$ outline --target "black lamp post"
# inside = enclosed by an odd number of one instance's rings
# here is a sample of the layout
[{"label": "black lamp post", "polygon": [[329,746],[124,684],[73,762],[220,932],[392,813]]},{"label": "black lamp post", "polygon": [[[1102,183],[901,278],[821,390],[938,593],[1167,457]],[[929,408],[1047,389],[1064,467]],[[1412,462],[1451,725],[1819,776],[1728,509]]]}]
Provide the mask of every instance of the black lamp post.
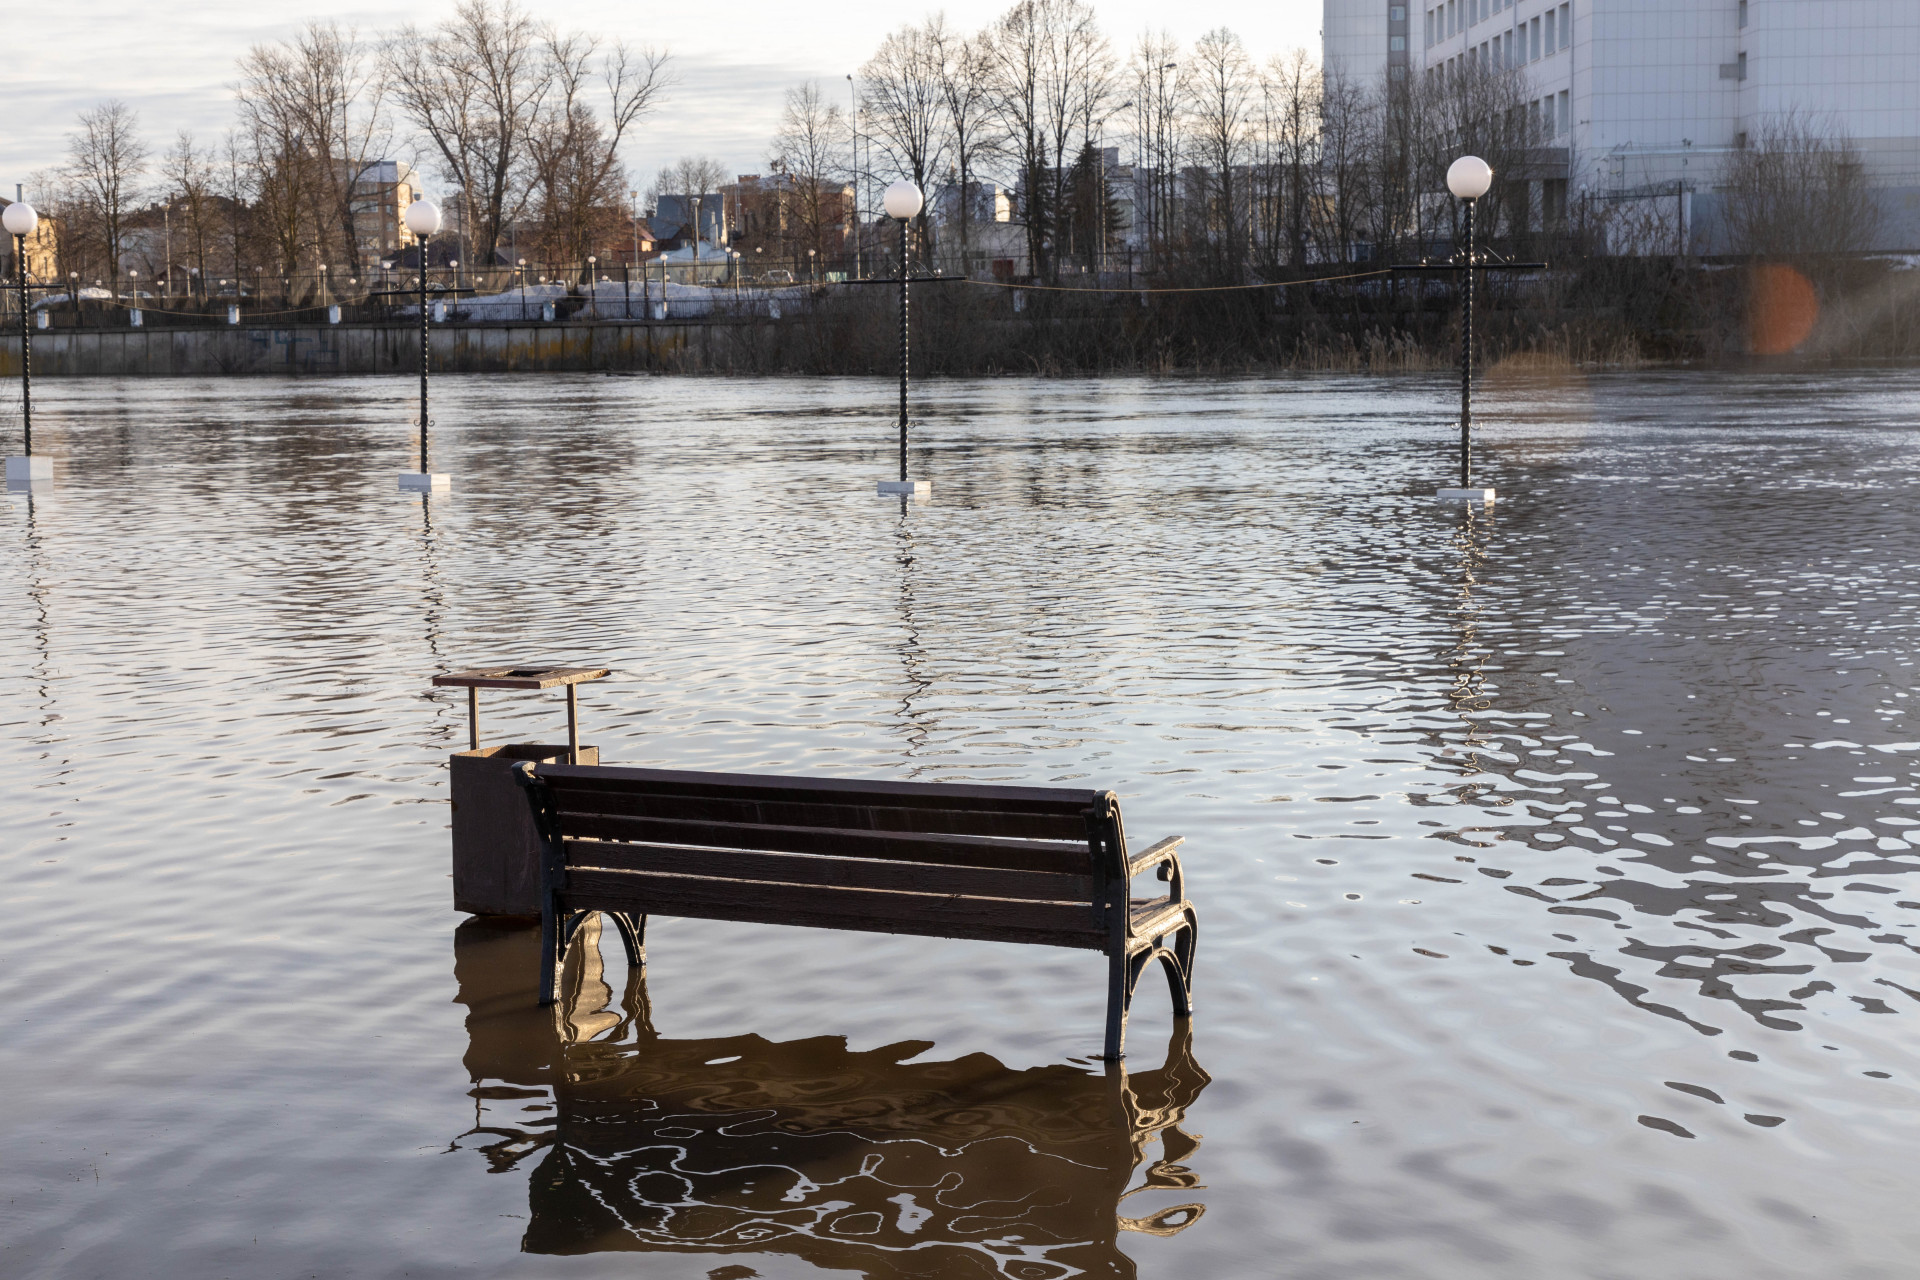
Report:
[{"label": "black lamp post", "polygon": [[1547,262],[1511,262],[1480,252],[1475,239],[1475,202],[1490,189],[1494,171],[1483,159],[1469,155],[1455,160],[1447,172],[1448,190],[1464,203],[1462,248],[1454,253],[1450,261],[1395,264],[1389,269],[1396,272],[1452,274],[1460,281],[1462,304],[1461,349],[1461,399],[1459,457],[1459,487],[1440,488],[1435,496],[1443,500],[1461,500],[1491,503],[1497,498],[1493,488],[1473,486],[1471,459],[1472,431],[1472,356],[1475,277],[1489,271],[1545,271]]},{"label": "black lamp post", "polygon": [[34,482],[52,480],[51,459],[33,457],[31,427],[31,338],[30,299],[27,275],[26,239],[38,230],[38,214],[32,205],[17,200],[0,213],[0,226],[15,238],[16,250],[15,262],[20,308],[23,456],[6,458],[6,477],[9,485],[30,485]]},{"label": "black lamp post", "polygon": [[[1464,256],[1460,261],[1462,286],[1461,412],[1460,421],[1460,491],[1472,491],[1471,448],[1471,390],[1474,288],[1476,259],[1474,216],[1477,199],[1485,195],[1491,186],[1492,169],[1484,160],[1474,156],[1462,156],[1450,166],[1447,176],[1449,191],[1463,202]],[[1492,491],[1487,490],[1484,497],[1491,501]]]},{"label": "black lamp post", "polygon": [[430,318],[428,307],[427,272],[429,239],[441,226],[440,210],[422,197],[410,205],[405,214],[406,227],[416,238],[419,260],[418,288],[420,312],[419,391],[419,473],[402,473],[399,482],[400,489],[423,491],[450,487],[447,475],[432,473],[429,466],[429,402]]},{"label": "black lamp post", "polygon": [[908,481],[908,407],[910,340],[909,247],[908,230],[911,219],[919,214],[924,205],[923,192],[912,183],[904,180],[891,184],[884,194],[883,204],[886,214],[899,223],[899,326],[898,481],[881,481],[877,489],[882,493],[911,495],[930,493],[930,481]]}]

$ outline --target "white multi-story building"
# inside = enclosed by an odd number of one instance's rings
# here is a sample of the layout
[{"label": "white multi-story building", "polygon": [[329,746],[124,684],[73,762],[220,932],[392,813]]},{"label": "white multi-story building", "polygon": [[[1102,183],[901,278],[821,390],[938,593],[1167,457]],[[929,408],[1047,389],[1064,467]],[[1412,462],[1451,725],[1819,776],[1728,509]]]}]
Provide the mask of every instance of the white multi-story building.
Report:
[{"label": "white multi-story building", "polygon": [[[1521,70],[1534,112],[1565,156],[1565,177],[1573,193],[1710,192],[1726,157],[1788,117],[1851,141],[1896,214],[1920,188],[1920,0],[1415,0],[1398,23],[1403,5],[1383,0],[1324,0],[1324,67],[1330,75],[1376,82],[1398,75],[1421,76],[1467,62]],[[1920,237],[1920,219],[1894,216],[1885,232],[1896,240]],[[1407,72],[1393,70],[1404,43]]]}]

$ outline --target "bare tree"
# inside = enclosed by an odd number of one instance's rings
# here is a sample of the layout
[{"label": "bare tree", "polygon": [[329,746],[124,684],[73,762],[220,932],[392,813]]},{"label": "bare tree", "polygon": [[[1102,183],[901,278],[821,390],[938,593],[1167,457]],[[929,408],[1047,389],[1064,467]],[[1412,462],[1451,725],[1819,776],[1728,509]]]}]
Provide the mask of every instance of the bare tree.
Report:
[{"label": "bare tree", "polygon": [[1270,258],[1298,272],[1307,264],[1310,210],[1314,196],[1318,141],[1321,129],[1321,78],[1319,70],[1305,50],[1295,49],[1290,54],[1276,56],[1269,62],[1263,85],[1263,134],[1269,146],[1264,160],[1269,189],[1267,240]]},{"label": "bare tree", "polygon": [[[240,61],[241,80],[235,91],[244,117],[257,131],[307,152],[305,181],[320,210],[310,252],[359,274],[364,262],[354,209],[369,168],[389,145],[381,66],[353,31],[330,21],[310,21],[292,40],[254,46]],[[293,161],[285,146],[275,146],[283,164]],[[283,239],[282,251],[295,251],[291,241]],[[288,259],[286,270],[301,264]]]},{"label": "bare tree", "polygon": [[984,36],[959,36],[947,26],[944,14],[936,14],[926,22],[926,37],[933,50],[944,108],[949,151],[958,183],[957,211],[959,248],[963,263],[968,252],[972,194],[976,171],[983,160],[995,154],[1002,136],[994,126],[996,117],[992,109],[990,43]]},{"label": "bare tree", "polygon": [[1856,147],[1846,135],[1798,112],[1790,112],[1774,119],[1731,158],[1723,177],[1727,230],[1736,252],[1777,259],[1827,253],[1859,252],[1873,246],[1881,217]]},{"label": "bare tree", "polygon": [[793,251],[810,249],[823,259],[827,256],[830,229],[843,226],[849,240],[854,232],[850,202],[844,197],[845,184],[837,177],[835,151],[845,121],[837,104],[829,104],[817,81],[809,81],[786,91],[780,130],[774,140],[772,163],[794,190]]},{"label": "bare tree", "polygon": [[635,49],[617,42],[604,49],[598,37],[548,30],[545,40],[553,86],[531,131],[529,144],[534,190],[539,206],[549,254],[578,263],[590,254],[601,223],[618,223],[617,199],[627,187],[619,149],[628,135],[660,101],[672,83],[668,55],[648,45]]},{"label": "bare tree", "polygon": [[1321,131],[1319,142],[1319,193],[1311,208],[1309,223],[1319,258],[1346,263],[1357,258],[1372,204],[1369,180],[1378,120],[1379,99],[1365,87],[1335,76],[1323,82]]},{"label": "bare tree", "polygon": [[[864,92],[861,108],[892,170],[925,192],[942,162],[948,142],[945,93],[942,82],[942,45],[923,28],[909,25],[886,37],[873,57],[860,70]],[[923,229],[929,225],[930,208],[924,208],[920,216]]]},{"label": "bare tree", "polygon": [[1255,83],[1252,65],[1238,36],[1222,26],[1204,34],[1193,47],[1193,155],[1199,166],[1196,178],[1202,223],[1198,229],[1217,263],[1225,266],[1243,261],[1250,210],[1245,192],[1239,190],[1253,118]]},{"label": "bare tree", "polygon": [[208,250],[215,210],[216,169],[214,152],[199,147],[190,131],[180,130],[173,147],[163,157],[163,176],[170,189],[168,200],[177,203],[185,223],[180,229],[185,239],[186,257],[193,269],[194,276],[204,282],[207,270]]},{"label": "bare tree", "polygon": [[244,141],[239,131],[230,129],[224,138],[218,163],[218,175],[227,204],[229,269],[237,279],[241,266],[241,248],[243,240],[246,186],[243,167]]},{"label": "bare tree", "polygon": [[1147,32],[1139,38],[1131,62],[1139,159],[1145,170],[1140,192],[1145,198],[1143,230],[1149,250],[1165,249],[1175,202],[1175,181],[1184,156],[1184,119],[1189,97],[1186,76],[1180,65],[1180,47],[1167,32]]},{"label": "bare tree", "polygon": [[1105,105],[1112,91],[1112,58],[1090,7],[1081,0],[1020,0],[994,28],[992,49],[997,106],[1017,161],[1031,260],[1037,274],[1054,275],[1058,223],[1066,202],[1072,174],[1068,162],[1087,141],[1092,123],[1106,115]]},{"label": "bare tree", "polygon": [[462,193],[474,260],[491,263],[507,223],[520,217],[524,201],[530,135],[555,82],[553,61],[545,55],[541,34],[533,18],[511,0],[461,0],[453,16],[429,33],[405,27],[385,46],[383,61],[396,105],[438,158],[447,182]]},{"label": "bare tree", "polygon": [[77,228],[84,219],[84,200],[78,184],[65,167],[35,171],[28,186],[38,212],[55,226],[56,232],[53,241],[54,275],[61,283],[67,283],[84,268],[94,265],[87,259],[87,248]]},{"label": "bare tree", "polygon": [[122,101],[110,100],[80,113],[78,130],[70,135],[67,173],[74,185],[77,207],[69,211],[69,229],[85,236],[90,222],[109,278],[118,276],[127,215],[138,198],[138,184],[151,152],[140,138],[137,112]]},{"label": "bare tree", "polygon": [[[1424,193],[1445,191],[1445,170],[1452,156],[1472,154],[1485,159],[1498,177],[1496,185],[1478,205],[1481,224],[1490,229],[1505,223],[1514,231],[1524,231],[1531,221],[1526,192],[1538,149],[1547,139],[1547,131],[1529,107],[1527,82],[1522,72],[1468,59],[1450,72],[1439,73],[1398,93],[1382,90],[1386,103],[1385,119],[1389,125],[1402,125],[1407,147],[1418,156],[1407,181],[1411,189]],[[1459,201],[1442,203],[1450,235],[1458,235]],[[1408,218],[1422,234],[1421,218],[1416,214]]]}]

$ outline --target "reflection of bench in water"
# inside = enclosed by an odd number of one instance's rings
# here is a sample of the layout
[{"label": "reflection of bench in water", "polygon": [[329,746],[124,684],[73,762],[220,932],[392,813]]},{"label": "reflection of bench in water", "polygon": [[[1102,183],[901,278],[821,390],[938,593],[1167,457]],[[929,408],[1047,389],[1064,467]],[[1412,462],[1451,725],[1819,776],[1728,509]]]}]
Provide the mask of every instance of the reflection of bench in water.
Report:
[{"label": "reflection of bench in water", "polygon": [[[855,1053],[837,1036],[778,1043],[754,1035],[688,1040],[664,1039],[652,1027],[641,973],[629,968],[625,995],[615,1002],[601,974],[596,921],[584,924],[569,959],[564,1000],[550,1009],[537,1003],[537,931],[482,919],[464,922],[455,938],[459,1000],[469,1008],[467,1066],[483,1104],[497,1110],[458,1144],[481,1149],[499,1172],[543,1151],[530,1177],[529,1253],[575,1254],[605,1251],[793,1255],[824,1268],[875,1277],[1132,1276],[1133,1264],[1116,1245],[1122,1230],[1174,1235],[1204,1212],[1189,1196],[1199,1183],[1184,1162],[1200,1143],[1178,1127],[1209,1078],[1190,1058],[1188,1022],[1178,1022],[1165,1065],[1152,1071],[1091,1073],[1063,1065],[1012,1071],[982,1053],[950,1061],[908,1061],[932,1047],[922,1040]],[[557,1113],[531,1109],[521,1124],[496,1122],[515,1097],[541,1106],[549,1089]]]}]

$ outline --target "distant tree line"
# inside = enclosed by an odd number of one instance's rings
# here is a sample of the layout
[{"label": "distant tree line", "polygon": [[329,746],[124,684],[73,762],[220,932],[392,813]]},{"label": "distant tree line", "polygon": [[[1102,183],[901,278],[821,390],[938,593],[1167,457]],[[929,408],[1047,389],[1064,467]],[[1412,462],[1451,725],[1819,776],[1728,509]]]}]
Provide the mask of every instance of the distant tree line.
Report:
[{"label": "distant tree line", "polygon": [[[972,270],[1002,189],[1012,203],[993,243],[1022,240],[1025,281],[1112,287],[1122,244],[1129,286],[1282,286],[1277,305],[1196,301],[1182,313],[1186,331],[1086,349],[1147,351],[1140,363],[1183,362],[1182,350],[1240,351],[1253,362],[1297,352],[1390,351],[1446,342],[1448,285],[1392,278],[1326,288],[1313,279],[1453,250],[1461,205],[1444,193],[1446,165],[1469,151],[1488,160],[1498,175],[1477,222],[1495,251],[1554,262],[1550,280],[1488,284],[1489,306],[1525,311],[1525,324],[1486,323],[1491,342],[1549,333],[1564,351],[1706,352],[1734,345],[1755,304],[1721,282],[1702,283],[1676,193],[1570,191],[1583,159],[1554,144],[1520,71],[1473,64],[1396,83],[1330,80],[1301,49],[1259,59],[1224,26],[1186,45],[1153,31],[1118,52],[1084,0],[1021,0],[978,31],[958,30],[940,13],[885,35],[861,69],[853,110],[815,81],[788,87],[765,157],[779,225],[752,229],[779,253],[822,260],[862,245],[879,250],[878,188],[897,177],[916,182],[931,198],[914,228],[917,255]],[[419,154],[459,213],[469,264],[492,263],[501,252],[575,265],[626,242],[640,208],[623,153],[675,83],[668,55],[558,28],[507,0],[463,0],[443,23],[366,38],[327,20],[247,52],[238,65],[235,124],[211,143],[182,132],[163,150],[149,148],[132,108],[110,100],[81,114],[64,164],[36,178],[36,199],[60,220],[61,275],[121,277],[129,247],[163,215],[171,254],[202,277],[253,269],[363,276],[378,251],[366,234],[367,172],[400,150]],[[1730,252],[1790,267],[1830,316],[1875,273],[1843,259],[1875,243],[1879,212],[1857,149],[1819,121],[1791,115],[1772,122],[1727,159],[1714,190]],[[698,203],[728,185],[729,169],[713,157],[682,156],[650,181],[648,203],[670,194]],[[1071,326],[1082,343],[1093,314],[1082,305]],[[743,200],[724,215],[751,221]]]},{"label": "distant tree line", "polygon": [[287,275],[327,267],[343,277],[363,274],[385,247],[369,241],[369,206],[378,201],[373,167],[403,148],[421,153],[457,206],[470,256],[491,263],[509,226],[527,230],[521,249],[551,260],[581,260],[597,242],[626,229],[628,178],[621,152],[643,118],[662,103],[672,80],[668,55],[539,22],[510,0],[462,0],[451,17],[432,29],[408,27],[370,39],[331,21],[311,21],[290,39],[254,46],[238,62],[235,123],[218,139],[203,140],[183,130],[159,153],[145,140],[135,109],[116,100],[82,112],[64,164],[36,175],[33,198],[61,223],[62,275],[121,277],[138,228],[166,231],[175,262],[205,277],[256,268]]}]

